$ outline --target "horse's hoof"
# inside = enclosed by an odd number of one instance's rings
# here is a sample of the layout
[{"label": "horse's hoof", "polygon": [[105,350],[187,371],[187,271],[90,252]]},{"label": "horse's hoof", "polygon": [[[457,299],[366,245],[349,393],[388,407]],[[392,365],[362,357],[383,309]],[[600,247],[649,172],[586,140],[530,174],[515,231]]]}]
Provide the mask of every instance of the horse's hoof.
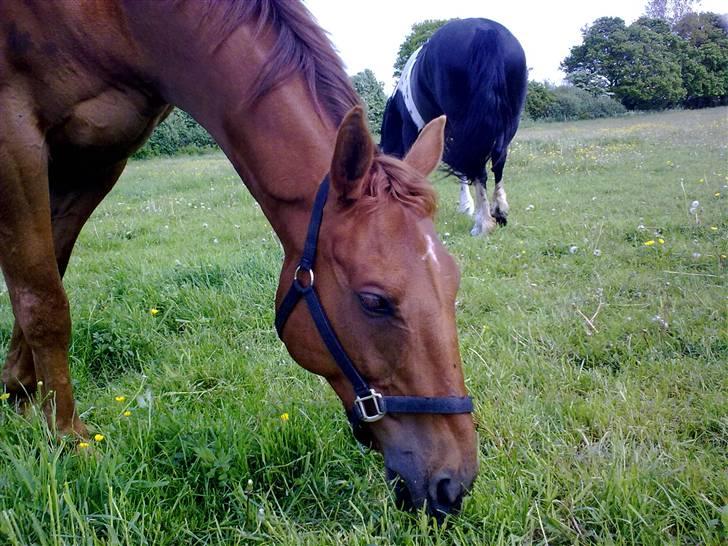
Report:
[{"label": "horse's hoof", "polygon": [[506,226],[507,224],[507,215],[503,213],[500,209],[497,208],[492,211],[492,215],[496,222],[498,226]]}]

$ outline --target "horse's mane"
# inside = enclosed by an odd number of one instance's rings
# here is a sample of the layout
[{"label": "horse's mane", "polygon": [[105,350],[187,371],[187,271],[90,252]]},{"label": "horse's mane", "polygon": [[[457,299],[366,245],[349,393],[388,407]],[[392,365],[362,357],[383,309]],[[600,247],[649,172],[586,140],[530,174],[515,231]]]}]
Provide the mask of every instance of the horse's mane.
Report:
[{"label": "horse's mane", "polygon": [[[318,108],[323,107],[337,126],[349,110],[360,102],[344,70],[342,62],[327,36],[304,5],[298,0],[207,0],[205,18],[219,25],[220,36],[227,36],[242,24],[254,23],[256,33],[261,33],[270,27],[277,35],[277,39],[264,70],[258,77],[253,87],[251,101],[255,101],[295,73],[301,73]],[[376,208],[388,197],[416,210],[421,215],[433,216],[436,208],[436,195],[429,183],[424,183],[393,158],[380,154],[375,159],[367,185],[363,190],[365,206]]]},{"label": "horse's mane", "polygon": [[378,154],[374,159],[368,180],[362,190],[363,197],[361,201],[363,206],[375,209],[385,202],[385,197],[400,203],[405,207],[413,209],[424,217],[433,217],[436,210],[436,194],[431,184],[422,177],[414,176],[411,171],[406,168],[401,161],[393,157],[382,154]]},{"label": "horse's mane", "polygon": [[207,0],[206,19],[216,21],[220,26],[220,36],[227,36],[241,24],[254,23],[257,35],[271,28],[278,36],[264,69],[257,77],[250,99],[252,103],[296,73],[301,73],[320,114],[322,109],[328,113],[334,123],[338,125],[347,111],[360,102],[344,69],[343,64],[325,32],[320,28],[307,8],[298,0]]}]

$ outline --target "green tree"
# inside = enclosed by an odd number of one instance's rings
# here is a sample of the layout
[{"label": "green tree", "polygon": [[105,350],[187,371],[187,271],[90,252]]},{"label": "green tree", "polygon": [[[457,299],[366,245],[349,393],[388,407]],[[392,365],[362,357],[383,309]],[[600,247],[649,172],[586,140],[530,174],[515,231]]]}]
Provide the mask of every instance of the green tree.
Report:
[{"label": "green tree", "polygon": [[353,87],[367,107],[367,115],[370,129],[377,133],[380,129],[383,115],[386,105],[387,98],[383,89],[383,83],[377,80],[371,69],[366,69],[356,74],[351,78]]},{"label": "green tree", "polygon": [[604,17],[596,20],[591,26],[583,29],[583,43],[572,48],[570,54],[561,65],[571,83],[594,94],[613,94],[627,109],[659,109],[677,105],[687,94],[682,82],[681,69],[684,47],[680,38],[671,32],[669,26],[662,20],[642,17],[627,28],[621,18]]},{"label": "green tree", "polygon": [[667,23],[661,20],[642,17],[627,28],[627,41],[621,47],[622,60],[618,79],[613,88],[614,93],[628,109],[662,109],[678,105],[687,94],[682,82],[681,61],[684,46],[679,38],[671,32]]},{"label": "green tree", "polygon": [[561,67],[567,75],[567,80],[574,85],[595,94],[606,94],[612,92],[621,80],[623,51],[628,40],[626,27],[623,19],[614,17],[603,17],[594,21],[593,25],[582,28],[582,43],[572,48],[569,55],[561,62]]},{"label": "green tree", "polygon": [[547,118],[550,106],[555,102],[556,98],[554,94],[545,83],[533,81],[528,81],[527,94],[525,105],[525,112],[528,117],[534,120]]},{"label": "green tree", "polygon": [[728,103],[728,35],[722,28],[720,16],[714,13],[689,13],[674,24],[673,31],[684,40],[682,63],[682,78],[686,93],[685,105],[689,107],[697,107],[714,106]]},{"label": "green tree", "polygon": [[410,56],[441,27],[453,19],[439,19],[437,20],[426,20],[412,25],[410,33],[406,36],[399,49],[397,58],[394,64],[394,71],[393,76],[399,79],[401,72]]},{"label": "green tree", "polygon": [[182,110],[175,108],[171,113],[154,131],[143,147],[134,154],[134,158],[143,158],[164,155],[173,155],[185,153],[190,154],[201,153],[215,149],[217,145],[210,135],[188,114]]}]

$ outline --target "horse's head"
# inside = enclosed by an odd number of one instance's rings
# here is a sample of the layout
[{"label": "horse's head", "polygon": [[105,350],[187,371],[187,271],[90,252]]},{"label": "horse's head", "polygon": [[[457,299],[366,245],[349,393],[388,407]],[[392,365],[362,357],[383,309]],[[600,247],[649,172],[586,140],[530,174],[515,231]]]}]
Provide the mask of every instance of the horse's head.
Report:
[{"label": "horse's head", "polygon": [[[330,172],[330,188],[318,242],[315,267],[315,289],[340,343],[363,378],[384,396],[466,397],[455,322],[455,299],[460,277],[456,263],[438,239],[433,223],[435,194],[425,177],[437,166],[442,153],[444,117],[429,123],[403,161],[377,154],[359,107],[347,114],[339,129]],[[440,515],[457,510],[477,471],[475,428],[470,413],[451,414],[389,413],[378,421],[354,427],[359,440],[383,452],[388,477],[394,481],[399,502],[410,507],[425,505],[432,514]],[[300,302],[291,314],[282,336],[292,356],[305,368],[326,378],[349,411],[356,397],[350,382],[325,346],[306,305]],[[279,289],[279,302],[292,280],[299,256],[289,256],[284,266]]]}]

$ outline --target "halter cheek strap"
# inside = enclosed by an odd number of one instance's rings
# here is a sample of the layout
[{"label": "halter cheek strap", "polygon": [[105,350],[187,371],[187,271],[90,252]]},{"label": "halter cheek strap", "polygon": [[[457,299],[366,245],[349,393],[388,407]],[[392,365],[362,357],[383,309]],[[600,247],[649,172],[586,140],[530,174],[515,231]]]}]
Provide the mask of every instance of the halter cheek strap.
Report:
[{"label": "halter cheek strap", "polygon": [[[305,301],[319,333],[324,343],[339,367],[351,384],[356,395],[353,406],[347,413],[353,426],[380,420],[388,413],[423,414],[454,414],[473,413],[473,401],[469,396],[457,397],[385,396],[371,387],[358,371],[339,341],[322,306],[314,287],[314,265],[320,228],[330,185],[328,174],[321,183],[315,199],[304,247],[303,255],[295,272],[292,284],[276,313],[275,326],[279,337],[282,337],[283,329],[291,313],[301,299]],[[307,281],[301,282],[306,275]]]}]

